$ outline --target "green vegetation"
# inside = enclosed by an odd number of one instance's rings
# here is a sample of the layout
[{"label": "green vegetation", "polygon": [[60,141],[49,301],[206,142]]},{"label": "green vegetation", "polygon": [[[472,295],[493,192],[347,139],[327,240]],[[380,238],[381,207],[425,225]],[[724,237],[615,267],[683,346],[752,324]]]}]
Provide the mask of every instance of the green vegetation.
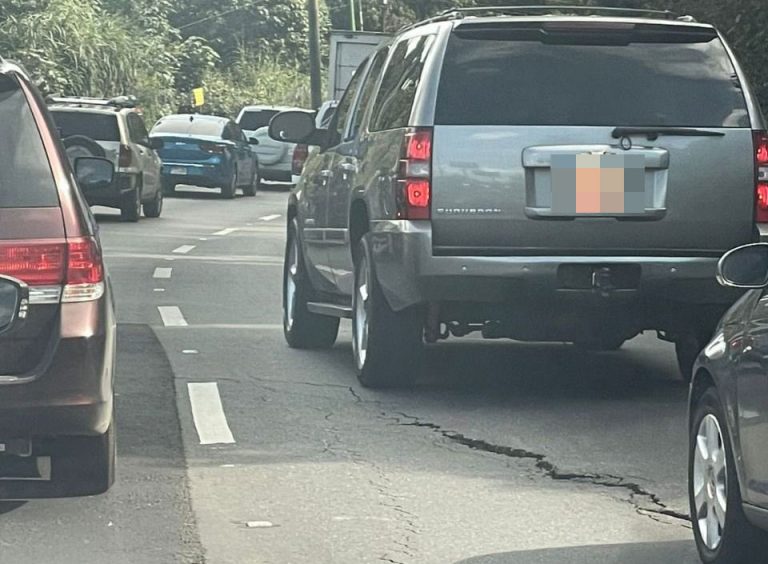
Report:
[{"label": "green vegetation", "polygon": [[[231,115],[246,103],[309,105],[307,40],[308,23],[304,0],[78,0],[0,0],[0,56],[19,61],[33,74],[45,92],[66,95],[100,96],[136,93],[151,119],[189,104],[191,88],[206,87],[207,111]],[[768,51],[763,46],[768,35],[768,12],[762,9],[765,0],[741,0],[737,2],[710,0],[582,0],[586,4],[663,9],[667,7],[716,24],[728,38],[746,68],[762,102],[768,103]],[[390,0],[386,11],[380,0],[357,0],[363,11],[357,22],[358,28],[389,31],[455,6],[494,5],[512,4],[514,0]],[[350,28],[348,0],[320,0],[322,31]],[[579,0],[556,0],[548,3],[573,3]]]}]

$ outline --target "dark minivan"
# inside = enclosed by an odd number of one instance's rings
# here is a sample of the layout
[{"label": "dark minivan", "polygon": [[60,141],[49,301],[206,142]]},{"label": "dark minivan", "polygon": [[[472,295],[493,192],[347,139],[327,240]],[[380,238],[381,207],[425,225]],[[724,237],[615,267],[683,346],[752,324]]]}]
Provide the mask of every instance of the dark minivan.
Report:
[{"label": "dark minivan", "polygon": [[70,165],[44,102],[21,68],[0,60],[0,498],[53,497],[96,494],[106,491],[114,481],[115,453],[115,430],[113,412],[113,389],[116,327],[114,307],[95,222],[79,188],[108,189],[113,179],[113,165],[104,159],[86,158],[76,160],[77,178]]}]

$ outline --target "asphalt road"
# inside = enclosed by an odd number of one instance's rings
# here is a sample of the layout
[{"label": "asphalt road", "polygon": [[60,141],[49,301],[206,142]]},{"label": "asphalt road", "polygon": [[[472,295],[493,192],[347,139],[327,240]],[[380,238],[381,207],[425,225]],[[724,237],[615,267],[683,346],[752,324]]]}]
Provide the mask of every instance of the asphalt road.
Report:
[{"label": "asphalt road", "polygon": [[695,552],[685,515],[685,387],[677,382],[672,348],[649,335],[634,340],[617,353],[585,354],[569,346],[454,340],[430,347],[424,377],[413,390],[377,392],[360,388],[353,373],[349,326],[345,321],[338,344],[328,352],[300,352],[287,349],[280,328],[281,270],[285,228],[285,191],[261,191],[257,197],[225,201],[212,194],[184,191],[168,201],[162,219],[121,224],[113,210],[97,210],[118,305],[118,482],[108,494],[90,499],[0,503],[0,564],[149,564],[160,563],[262,564],[386,562],[416,564],[696,563]]}]

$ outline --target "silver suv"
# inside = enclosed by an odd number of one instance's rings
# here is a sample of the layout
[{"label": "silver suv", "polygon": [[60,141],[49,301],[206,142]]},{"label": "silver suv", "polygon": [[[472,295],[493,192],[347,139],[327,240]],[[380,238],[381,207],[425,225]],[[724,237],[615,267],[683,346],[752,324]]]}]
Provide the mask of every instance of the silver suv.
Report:
[{"label": "silver suv", "polygon": [[154,140],[150,141],[143,117],[131,97],[120,97],[107,100],[90,98],[48,98],[48,105],[71,162],[80,157],[105,157],[113,163],[117,171],[112,185],[107,188],[86,192],[85,197],[90,205],[101,205],[120,209],[122,218],[127,221],[138,222],[143,205],[144,216],[155,218],[161,216],[163,205],[163,194],[160,175],[162,164],[156,150],[162,147],[162,141]]},{"label": "silver suv", "polygon": [[565,8],[574,15],[547,15],[546,8],[460,9],[405,29],[363,63],[351,81],[328,130],[317,129],[310,113],[288,112],[273,118],[269,132],[277,139],[321,145],[310,157],[288,204],[289,227],[284,280],[284,332],[291,347],[325,347],[335,342],[340,317],[352,318],[354,354],[361,382],[372,387],[410,383],[416,374],[422,343],[478,332],[486,338],[570,342],[590,350],[614,350],[642,331],[652,330],[675,344],[684,377],[724,311],[740,294],[715,283],[717,259],[728,249],[758,239],[757,221],[768,221],[768,145],[763,118],[740,66],[716,28],[668,13],[598,8]]},{"label": "silver suv", "polygon": [[295,144],[271,139],[268,134],[268,127],[271,119],[280,112],[296,109],[291,107],[281,106],[256,105],[258,106],[247,106],[242,109],[236,121],[247,137],[258,139],[258,144],[252,145],[251,150],[258,156],[259,168],[261,180],[280,182],[292,182],[293,159]]}]

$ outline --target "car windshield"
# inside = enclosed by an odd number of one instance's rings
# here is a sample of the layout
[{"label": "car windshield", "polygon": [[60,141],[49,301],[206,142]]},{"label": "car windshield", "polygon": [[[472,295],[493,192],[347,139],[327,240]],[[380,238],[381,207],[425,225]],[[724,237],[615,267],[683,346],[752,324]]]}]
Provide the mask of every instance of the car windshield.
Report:
[{"label": "car windshield", "polygon": [[121,140],[119,127],[116,115],[103,113],[80,111],[72,111],[53,109],[52,114],[62,138],[66,138],[75,135],[84,136],[96,141],[117,142]]},{"label": "car windshield", "polygon": [[194,116],[184,116],[180,118],[166,119],[162,119],[156,123],[151,132],[153,134],[176,134],[187,135],[216,136],[220,137],[223,131],[224,125],[223,121],[201,118],[195,119]]},{"label": "car windshield", "polygon": [[[52,174],[39,132],[23,92],[15,81],[7,76],[0,74],[0,208],[22,208],[58,206],[58,197]],[[0,239],[4,238],[2,229],[0,225]]]},{"label": "car windshield", "polygon": [[242,115],[238,123],[243,130],[249,131],[253,131],[269,125],[270,121],[279,111],[277,110],[258,110],[256,111],[245,111]]}]

